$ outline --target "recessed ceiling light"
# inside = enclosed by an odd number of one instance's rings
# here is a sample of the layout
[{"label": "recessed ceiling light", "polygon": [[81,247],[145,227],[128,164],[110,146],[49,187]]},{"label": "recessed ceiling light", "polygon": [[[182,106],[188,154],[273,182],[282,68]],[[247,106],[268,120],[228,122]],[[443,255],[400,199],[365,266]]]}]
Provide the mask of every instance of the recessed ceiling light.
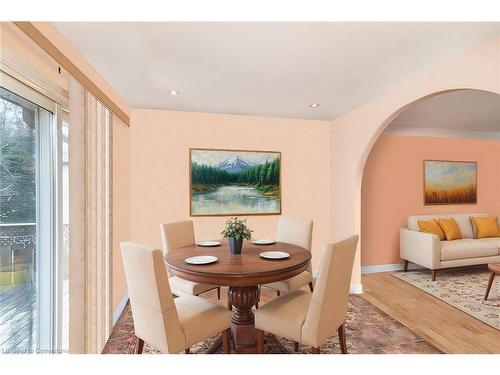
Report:
[{"label": "recessed ceiling light", "polygon": [[168,93],[173,96],[179,95],[181,93],[177,90],[169,90]]},{"label": "recessed ceiling light", "polygon": [[318,103],[314,103],[310,104],[311,109],[312,108],[316,108],[320,106],[320,104]]}]

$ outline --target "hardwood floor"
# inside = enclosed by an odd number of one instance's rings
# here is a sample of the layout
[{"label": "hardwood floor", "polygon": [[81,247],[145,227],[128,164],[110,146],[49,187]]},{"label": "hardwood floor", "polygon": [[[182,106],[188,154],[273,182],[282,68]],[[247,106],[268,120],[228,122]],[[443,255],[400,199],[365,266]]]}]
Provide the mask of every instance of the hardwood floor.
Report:
[{"label": "hardwood floor", "polygon": [[388,273],[364,274],[362,280],[364,293],[362,297],[395,319],[399,321],[419,336],[425,339],[445,353],[461,354],[466,353],[500,353],[500,335],[499,331],[430,295],[400,280]]}]

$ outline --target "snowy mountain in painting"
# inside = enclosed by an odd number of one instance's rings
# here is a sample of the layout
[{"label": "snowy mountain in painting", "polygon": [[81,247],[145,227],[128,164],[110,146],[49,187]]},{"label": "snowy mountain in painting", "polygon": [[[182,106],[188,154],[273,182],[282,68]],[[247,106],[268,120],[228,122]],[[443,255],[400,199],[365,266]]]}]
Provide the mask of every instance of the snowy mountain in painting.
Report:
[{"label": "snowy mountain in painting", "polygon": [[255,166],[254,163],[241,157],[237,155],[229,158],[221,162],[217,166],[217,168],[231,173],[237,173]]}]

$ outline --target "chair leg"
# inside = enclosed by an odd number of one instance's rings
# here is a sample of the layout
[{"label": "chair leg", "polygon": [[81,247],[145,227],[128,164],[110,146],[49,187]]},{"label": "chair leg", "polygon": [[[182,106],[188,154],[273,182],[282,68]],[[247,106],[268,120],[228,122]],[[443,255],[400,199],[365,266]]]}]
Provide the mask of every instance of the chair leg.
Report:
[{"label": "chair leg", "polygon": [[491,272],[489,278],[488,285],[485,293],[484,300],[486,301],[487,299],[491,288],[495,277],[495,273],[493,272]]},{"label": "chair leg", "polygon": [[436,280],[437,270],[432,270],[432,281],[435,281]]},{"label": "chair leg", "polygon": [[404,263],[404,272],[407,272],[408,271],[409,261],[405,260]]},{"label": "chair leg", "polygon": [[320,348],[318,347],[312,347],[311,350],[312,354],[320,354]]},{"label": "chair leg", "polygon": [[313,292],[313,283],[311,282],[309,282],[309,285],[308,283],[310,291]]},{"label": "chair leg", "polygon": [[264,331],[257,329],[256,330],[256,342],[257,346],[256,350],[257,354],[263,354],[264,352]]},{"label": "chair leg", "polygon": [[231,354],[231,329],[229,328],[222,333],[223,339],[223,343],[224,353],[227,354]]},{"label": "chair leg", "polygon": [[347,354],[346,332],[345,327],[345,323],[343,323],[338,329],[339,340],[340,344],[341,352],[343,354]]},{"label": "chair leg", "polygon": [[299,344],[298,342],[294,342],[294,351],[297,352],[299,351]]},{"label": "chair leg", "polygon": [[190,348],[186,348],[188,349],[185,349],[185,354],[190,354]]},{"label": "chair leg", "polygon": [[261,286],[259,286],[259,293],[256,304],[255,303],[255,308],[258,309],[259,307],[260,298],[261,294]]},{"label": "chair leg", "polygon": [[221,288],[219,287],[217,287],[217,299],[220,300],[221,294]]},{"label": "chair leg", "polygon": [[142,354],[144,345],[144,341],[141,339],[137,337],[136,339],[136,343],[135,350],[134,354]]},{"label": "chair leg", "polygon": [[229,288],[227,288],[227,309],[230,311],[232,311],[232,306],[229,299]]}]

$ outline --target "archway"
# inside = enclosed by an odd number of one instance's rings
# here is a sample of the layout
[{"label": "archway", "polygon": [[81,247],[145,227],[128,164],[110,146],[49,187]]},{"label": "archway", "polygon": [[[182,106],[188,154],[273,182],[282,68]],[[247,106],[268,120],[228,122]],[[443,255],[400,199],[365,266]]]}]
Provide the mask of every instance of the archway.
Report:
[{"label": "archway", "polygon": [[[361,231],[361,191],[363,171],[369,153],[378,138],[388,124],[411,104],[431,96],[448,91],[471,89],[487,91],[500,94],[500,38],[496,38],[430,73],[408,81],[390,90],[383,95],[360,107],[331,121],[331,194],[330,198],[331,216],[331,238],[335,240]],[[353,271],[351,289],[352,293],[361,293],[361,255],[358,247]]]},{"label": "archway", "polygon": [[[496,212],[500,210],[494,190],[498,188],[500,177],[497,163],[500,147],[500,95],[486,90],[457,89],[443,91],[426,96],[403,107],[384,126],[389,132],[382,132],[372,146],[363,170],[361,193],[361,233],[363,240],[361,247],[362,272],[381,272],[399,269],[399,227],[406,226],[406,217],[417,214],[430,214],[458,212]],[[481,199],[474,205],[423,205],[423,163],[424,159],[453,160],[467,160],[479,162],[481,166],[478,183],[480,187]]]}]

